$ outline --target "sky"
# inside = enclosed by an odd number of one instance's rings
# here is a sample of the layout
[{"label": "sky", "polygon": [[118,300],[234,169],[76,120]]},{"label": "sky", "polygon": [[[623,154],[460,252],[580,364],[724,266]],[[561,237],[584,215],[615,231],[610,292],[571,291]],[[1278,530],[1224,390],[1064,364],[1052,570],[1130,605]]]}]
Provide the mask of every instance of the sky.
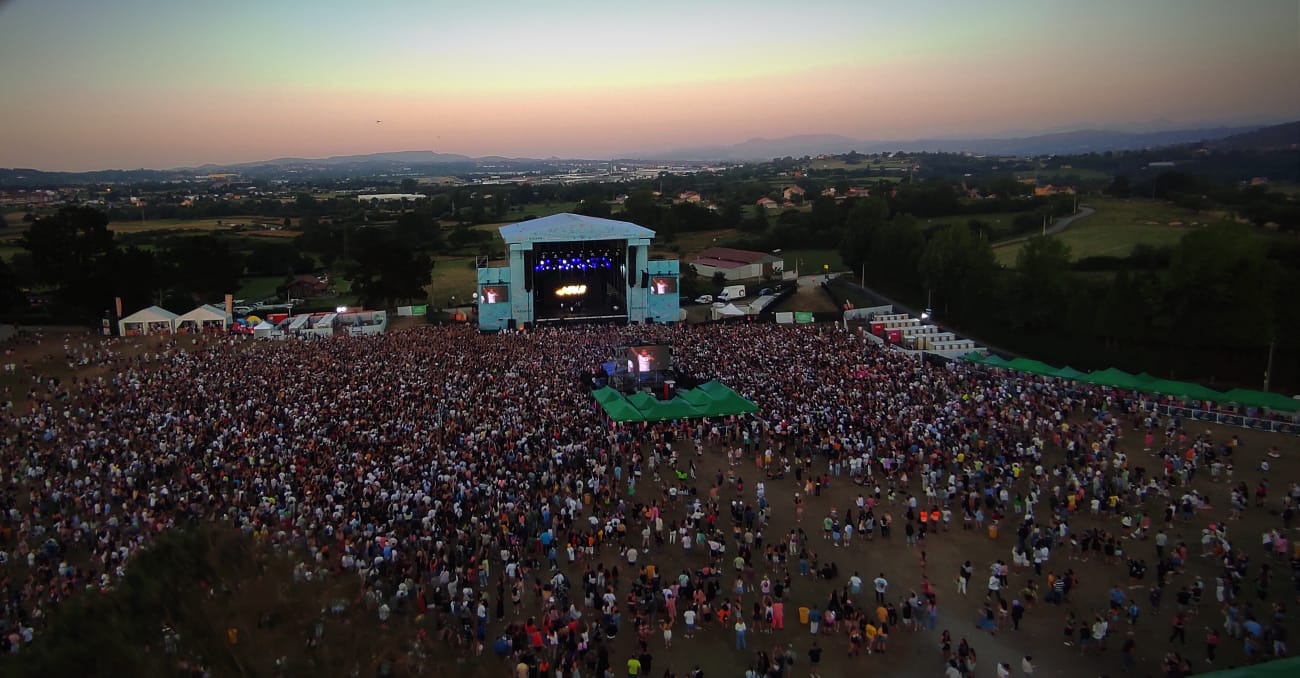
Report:
[{"label": "sky", "polygon": [[1154,121],[1171,126],[1300,120],[1300,0],[993,0],[950,2],[918,0],[689,1],[549,0],[446,2],[442,0],[228,0],[206,3],[171,0],[0,0],[0,166],[60,170],[181,166],[408,150],[521,157],[605,158],[800,134],[833,134],[872,140],[1013,135],[1090,126],[1115,128]]}]

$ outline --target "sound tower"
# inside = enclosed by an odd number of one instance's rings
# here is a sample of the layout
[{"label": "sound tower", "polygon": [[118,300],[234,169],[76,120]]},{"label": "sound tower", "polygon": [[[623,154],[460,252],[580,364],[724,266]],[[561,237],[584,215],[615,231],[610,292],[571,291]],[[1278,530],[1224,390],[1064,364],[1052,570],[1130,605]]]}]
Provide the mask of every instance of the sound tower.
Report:
[{"label": "sound tower", "polygon": [[525,250],[523,253],[524,279],[524,290],[528,293],[532,293],[534,278],[534,255],[532,250]]},{"label": "sound tower", "polygon": [[626,270],[626,277],[629,288],[634,288],[636,285],[635,272],[636,263],[635,246],[628,246],[628,252]]},{"label": "sound tower", "polygon": [[648,271],[642,271],[641,276],[641,288],[649,288],[649,275]]}]

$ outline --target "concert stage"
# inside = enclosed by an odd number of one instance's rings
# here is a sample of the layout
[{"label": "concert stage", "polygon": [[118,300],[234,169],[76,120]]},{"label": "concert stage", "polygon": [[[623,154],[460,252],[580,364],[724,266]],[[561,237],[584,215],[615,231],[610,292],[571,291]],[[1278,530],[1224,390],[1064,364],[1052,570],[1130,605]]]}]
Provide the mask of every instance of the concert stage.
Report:
[{"label": "concert stage", "polygon": [[650,260],[648,251],[655,232],[629,222],[564,213],[503,226],[499,230],[508,247],[508,266],[478,268],[478,314],[480,330],[495,331],[566,322],[663,323],[680,321],[679,264],[676,260]]}]

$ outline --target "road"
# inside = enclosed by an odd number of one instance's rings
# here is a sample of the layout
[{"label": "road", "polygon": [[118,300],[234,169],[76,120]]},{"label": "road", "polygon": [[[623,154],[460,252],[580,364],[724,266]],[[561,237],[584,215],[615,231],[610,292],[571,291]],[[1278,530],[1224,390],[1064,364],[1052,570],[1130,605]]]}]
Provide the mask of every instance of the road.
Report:
[{"label": "road", "polygon": [[1071,225],[1077,220],[1093,215],[1095,211],[1092,207],[1080,206],[1078,212],[1072,215],[1058,219],[1050,225],[1043,231],[1038,234],[1029,234],[998,242],[993,245],[994,249],[1022,242],[1036,235],[1054,235],[1063,231]]}]

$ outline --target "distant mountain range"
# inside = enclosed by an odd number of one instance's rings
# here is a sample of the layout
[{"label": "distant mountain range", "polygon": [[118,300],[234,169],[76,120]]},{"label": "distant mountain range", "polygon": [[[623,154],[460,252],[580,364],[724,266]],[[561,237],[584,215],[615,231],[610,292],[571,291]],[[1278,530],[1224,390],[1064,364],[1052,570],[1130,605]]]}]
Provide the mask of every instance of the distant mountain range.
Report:
[{"label": "distant mountain range", "polygon": [[[1300,148],[1300,121],[1272,126],[1227,126],[1157,131],[1126,131],[1087,129],[1019,137],[971,139],[924,139],[897,141],[860,140],[838,135],[801,135],[770,139],[756,138],[740,143],[621,155],[625,161],[727,162],[764,161],[780,157],[846,153],[852,151],[867,154],[889,152],[966,152],[984,155],[1058,155],[1143,149],[1204,142],[1211,148],[1226,150]],[[0,169],[0,186],[46,186],[179,180],[212,174],[233,173],[248,178],[288,178],[293,179],[396,176],[482,172],[568,171],[578,167],[608,164],[608,160],[508,158],[499,156],[473,157],[425,150],[337,156],[317,159],[286,157],[262,161],[169,169],[106,170],[87,172],[49,172],[32,169]]]},{"label": "distant mountain range", "polygon": [[1062,155],[1110,151],[1134,150],[1222,139],[1260,130],[1257,126],[1219,127],[1144,132],[1131,132],[1095,129],[1088,129],[1011,138],[958,139],[938,138],[895,141],[863,140],[834,135],[803,135],[771,139],[757,138],[733,145],[696,147],[638,154],[627,156],[650,160],[691,160],[756,161],[788,156],[799,157],[806,155],[841,154],[853,151],[866,154],[900,151],[905,152],[967,152],[985,155]]}]

